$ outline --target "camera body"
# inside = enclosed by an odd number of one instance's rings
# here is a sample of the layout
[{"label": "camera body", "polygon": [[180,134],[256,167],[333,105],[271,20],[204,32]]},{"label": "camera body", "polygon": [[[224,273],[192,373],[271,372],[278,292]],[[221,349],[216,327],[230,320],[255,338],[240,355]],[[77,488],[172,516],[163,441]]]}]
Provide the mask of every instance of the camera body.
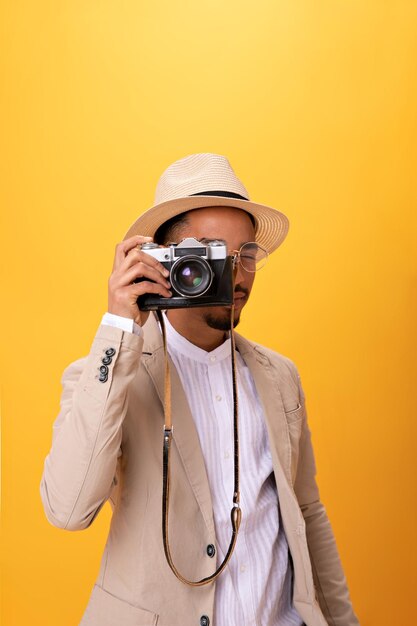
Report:
[{"label": "camera body", "polygon": [[[179,244],[173,243],[166,247],[160,247],[154,243],[145,243],[141,245],[141,250],[158,260],[170,273],[168,279],[171,284],[172,297],[167,298],[156,294],[145,294],[139,297],[137,301],[139,308],[144,311],[179,308],[211,306],[225,306],[233,304],[233,266],[232,257],[227,254],[227,247],[225,241],[221,240],[200,241],[194,238],[185,238]],[[146,280],[139,278],[135,282]]]}]

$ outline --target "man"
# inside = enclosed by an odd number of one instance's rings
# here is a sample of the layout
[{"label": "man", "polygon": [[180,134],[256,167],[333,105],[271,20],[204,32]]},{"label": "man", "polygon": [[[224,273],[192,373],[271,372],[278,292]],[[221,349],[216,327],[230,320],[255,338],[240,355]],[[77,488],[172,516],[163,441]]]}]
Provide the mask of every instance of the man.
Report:
[{"label": "man", "polygon": [[280,211],[251,202],[246,190],[224,156],[198,153],[176,162],[165,171],[158,184],[155,205],[137,219],[116,249],[113,270],[109,280],[109,304],[88,356],[70,365],[64,373],[61,411],[55,423],[52,448],[45,462],[40,494],[50,523],[71,530],[88,528],[108,498],[113,508],[111,528],[96,583],[81,623],[85,626],[177,625],[182,626],[268,626],[357,626],[331,528],[319,497],[303,392],[295,364],[289,359],[236,335],[236,360],[239,406],[240,489],[242,518],[235,548],[225,570],[213,581],[196,587],[180,579],[196,582],[211,576],[226,556],[231,534],[230,510],[234,486],[233,421],[233,398],[231,380],[230,307],[203,307],[168,310],[165,319],[171,367],[173,428],[168,539],[177,577],[166,561],[162,536],[162,444],[164,420],[164,352],[161,330],[155,316],[138,308],[137,298],[148,293],[170,298],[171,286],[164,266],[139,246],[149,240],[162,245],[188,237],[210,240],[224,239],[237,264],[234,286],[234,326],[238,322],[253,285],[257,261],[276,249],[286,236],[289,221]]}]

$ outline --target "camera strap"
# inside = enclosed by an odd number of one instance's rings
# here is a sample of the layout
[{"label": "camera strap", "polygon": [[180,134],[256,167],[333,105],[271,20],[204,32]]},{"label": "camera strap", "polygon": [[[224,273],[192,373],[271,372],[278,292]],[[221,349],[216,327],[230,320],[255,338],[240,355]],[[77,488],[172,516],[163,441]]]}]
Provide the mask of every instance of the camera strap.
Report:
[{"label": "camera strap", "polygon": [[231,557],[235,547],[241,519],[239,482],[239,447],[238,424],[238,408],[235,345],[233,326],[234,322],[234,304],[231,308],[231,322],[230,326],[232,373],[234,437],[234,482],[233,505],[231,512],[231,520],[232,534],[229,547],[223,561],[213,574],[198,581],[190,581],[179,572],[173,562],[169,542],[168,521],[169,517],[170,461],[170,452],[173,430],[171,410],[171,383],[167,348],[166,331],[162,312],[157,309],[157,315],[161,326],[163,338],[165,365],[165,385],[164,408],[165,420],[163,442],[163,482],[162,505],[162,530],[165,555],[170,568],[178,579],[189,586],[198,587],[211,583],[223,572]]}]

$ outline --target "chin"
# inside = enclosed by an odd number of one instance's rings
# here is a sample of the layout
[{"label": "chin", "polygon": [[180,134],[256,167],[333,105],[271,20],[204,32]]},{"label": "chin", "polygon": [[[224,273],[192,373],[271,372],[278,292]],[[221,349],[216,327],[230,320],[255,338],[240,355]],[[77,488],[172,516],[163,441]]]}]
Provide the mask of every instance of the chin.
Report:
[{"label": "chin", "polygon": [[[204,313],[204,319],[207,325],[211,328],[218,330],[226,331],[230,330],[230,309],[218,308],[214,308]],[[240,312],[235,312],[233,327],[234,328],[239,324],[240,318]]]}]

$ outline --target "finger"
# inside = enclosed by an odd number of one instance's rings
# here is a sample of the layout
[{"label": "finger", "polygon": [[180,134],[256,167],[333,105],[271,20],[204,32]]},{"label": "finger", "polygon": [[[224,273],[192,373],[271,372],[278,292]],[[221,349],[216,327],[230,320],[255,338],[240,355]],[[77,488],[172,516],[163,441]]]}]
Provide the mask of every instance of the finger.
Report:
[{"label": "finger", "polygon": [[141,262],[134,264],[130,269],[119,276],[119,286],[126,286],[132,283],[135,279],[140,278],[145,278],[158,283],[167,288],[169,288],[170,284],[166,278],[161,275],[160,271],[156,268],[151,267],[145,263]]},{"label": "finger", "polygon": [[125,258],[126,254],[132,249],[136,247],[139,244],[152,241],[154,238],[140,235],[136,235],[129,238],[116,245],[113,269],[118,268]]},{"label": "finger", "polygon": [[147,293],[159,294],[164,297],[172,297],[172,292],[160,284],[148,281],[142,281],[138,283],[134,283],[125,289],[129,290],[130,294],[138,297]]},{"label": "finger", "polygon": [[160,274],[166,277],[169,275],[169,271],[156,259],[151,255],[136,248],[134,248],[129,251],[124,260],[118,269],[119,271],[124,272],[126,271],[135,264],[139,262],[142,262],[154,268],[160,272]]}]

